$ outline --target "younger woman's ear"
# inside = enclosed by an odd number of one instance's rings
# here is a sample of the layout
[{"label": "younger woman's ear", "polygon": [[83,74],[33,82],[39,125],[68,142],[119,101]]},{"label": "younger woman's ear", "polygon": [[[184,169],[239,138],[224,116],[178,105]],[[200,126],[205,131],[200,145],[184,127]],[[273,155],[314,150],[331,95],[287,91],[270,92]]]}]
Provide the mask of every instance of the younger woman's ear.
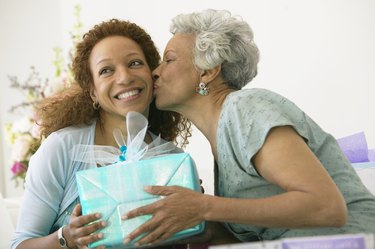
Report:
[{"label": "younger woman's ear", "polygon": [[205,82],[208,83],[212,81],[216,78],[221,74],[221,65],[219,65],[211,69],[205,70],[202,71],[200,77],[201,75],[201,82]]},{"label": "younger woman's ear", "polygon": [[94,88],[91,88],[89,91],[91,99],[94,101],[92,102],[96,102],[96,96]]}]

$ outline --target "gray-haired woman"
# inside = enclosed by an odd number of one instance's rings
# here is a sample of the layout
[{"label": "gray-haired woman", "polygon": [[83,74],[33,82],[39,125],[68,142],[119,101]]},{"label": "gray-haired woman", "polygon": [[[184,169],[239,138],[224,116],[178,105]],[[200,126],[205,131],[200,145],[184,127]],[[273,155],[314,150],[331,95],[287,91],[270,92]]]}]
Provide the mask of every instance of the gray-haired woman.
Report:
[{"label": "gray-haired woman", "polygon": [[149,233],[137,243],[142,244],[162,241],[178,231],[195,225],[203,220],[223,222],[229,230],[241,241],[270,240],[288,237],[364,232],[375,233],[375,198],[365,187],[340,149],[334,137],[322,130],[316,123],[294,104],[286,98],[268,90],[252,88],[241,89],[256,76],[259,53],[253,39],[253,34],[248,24],[227,11],[206,10],[202,12],[179,15],[172,20],[171,31],[173,35],[165,49],[162,63],[153,72],[155,82],[154,89],[157,108],[181,113],[190,120],[203,133],[210,143],[215,162],[215,196],[197,193],[177,187],[150,186],[145,189],[152,194],[166,196],[162,200],[129,212],[126,216],[130,218],[142,214],[152,214],[153,218],[134,231],[125,241],[129,241],[144,233]]}]

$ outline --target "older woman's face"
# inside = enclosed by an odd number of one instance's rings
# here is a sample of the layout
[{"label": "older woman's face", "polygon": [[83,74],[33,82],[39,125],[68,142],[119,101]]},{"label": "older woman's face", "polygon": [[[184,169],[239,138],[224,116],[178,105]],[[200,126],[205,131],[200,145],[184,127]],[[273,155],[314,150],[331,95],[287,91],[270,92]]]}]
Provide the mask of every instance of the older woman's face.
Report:
[{"label": "older woman's face", "polygon": [[156,106],[160,109],[164,110],[179,111],[191,101],[193,101],[195,95],[196,97],[195,89],[199,83],[199,72],[193,64],[193,50],[195,39],[194,35],[188,34],[177,33],[169,41],[165,49],[163,57],[163,62],[153,71],[153,75],[156,80],[154,83],[154,95],[156,98]]},{"label": "older woman's face", "polygon": [[130,39],[122,36],[111,36],[102,40],[94,46],[89,59],[90,67],[94,83],[94,87],[91,93],[93,99],[98,102],[103,110],[103,114],[109,117],[123,119],[129,111],[136,111],[148,116],[149,105],[152,100],[153,84],[151,75],[151,71],[148,65],[142,49],[137,43]]}]

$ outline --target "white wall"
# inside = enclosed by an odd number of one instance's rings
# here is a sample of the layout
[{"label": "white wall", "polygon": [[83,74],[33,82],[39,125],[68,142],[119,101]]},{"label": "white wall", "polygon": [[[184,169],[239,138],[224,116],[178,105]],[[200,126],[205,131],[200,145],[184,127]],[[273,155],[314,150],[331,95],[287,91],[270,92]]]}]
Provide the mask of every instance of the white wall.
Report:
[{"label": "white wall", "polygon": [[19,104],[26,98],[17,91],[9,88],[10,82],[7,76],[17,76],[20,81],[25,81],[30,72],[30,66],[35,66],[41,77],[44,78],[48,77],[54,73],[51,61],[53,57],[53,47],[62,46],[61,37],[62,31],[60,25],[60,13],[59,2],[44,0],[33,0],[29,1],[17,0],[0,0],[0,28],[1,32],[0,45],[0,109],[1,116],[0,121],[0,189],[4,196],[16,196],[21,194],[23,189],[21,186],[17,188],[14,187],[14,182],[10,180],[11,176],[10,167],[11,167],[10,156],[11,151],[9,145],[5,140],[4,128],[4,124],[15,120],[18,116],[10,114],[8,111],[12,105]]},{"label": "white wall", "polygon": [[[68,31],[72,24],[72,11],[75,4],[79,3],[82,8],[81,18],[85,26],[85,30],[97,23],[114,17],[134,21],[143,27],[150,33],[161,52],[170,37],[168,30],[170,19],[177,14],[183,12],[197,11],[208,8],[227,9],[243,17],[253,27],[256,42],[261,50],[261,59],[258,75],[250,86],[267,88],[283,94],[298,105],[327,131],[338,137],[349,135],[361,131],[366,133],[369,147],[375,148],[375,118],[371,106],[375,106],[375,22],[375,1],[371,0],[234,0],[195,0],[183,1],[173,0],[151,1],[109,0],[103,2],[98,0],[84,1],[62,0],[58,1],[38,0],[22,1],[18,0],[0,0],[0,30],[9,30],[10,37],[5,39],[3,32],[1,42],[1,57],[0,80],[1,98],[0,102],[1,114],[1,123],[16,118],[5,113],[11,103],[16,103],[19,99],[7,86],[6,74],[23,76],[27,75],[29,65],[36,65],[46,76],[50,75],[51,48],[62,44],[66,49],[70,46]],[[205,188],[208,193],[213,193],[212,158],[208,144],[199,132],[195,132],[187,151],[195,158]],[[6,171],[5,178],[6,187],[1,190],[8,196],[20,194],[15,192],[9,180],[8,149],[3,142],[1,168]]]}]

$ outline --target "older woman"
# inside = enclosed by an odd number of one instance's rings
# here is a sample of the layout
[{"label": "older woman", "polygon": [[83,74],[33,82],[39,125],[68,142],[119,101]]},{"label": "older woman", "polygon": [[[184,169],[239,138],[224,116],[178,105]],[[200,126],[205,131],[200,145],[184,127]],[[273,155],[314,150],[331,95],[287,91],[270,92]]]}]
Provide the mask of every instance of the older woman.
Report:
[{"label": "older woman", "polygon": [[197,193],[178,187],[149,186],[144,189],[152,194],[166,196],[158,202],[131,211],[124,217],[129,218],[142,214],[152,214],[153,218],[141,226],[127,237],[126,243],[143,233],[149,233],[137,243],[142,244],[162,241],[178,231],[195,225],[203,220],[224,222],[228,230],[241,241],[270,240],[289,237],[364,232],[375,232],[375,198],[362,183],[338,145],[334,137],[322,130],[316,123],[294,104],[284,97],[265,89],[241,89],[256,76],[259,57],[258,50],[253,40],[253,33],[247,23],[233,16],[227,11],[207,10],[203,12],[179,15],[172,20],[171,31],[173,35],[165,49],[162,63],[154,70],[156,105],[159,109],[179,112],[189,119],[203,133],[210,143],[215,162],[215,196]]}]

